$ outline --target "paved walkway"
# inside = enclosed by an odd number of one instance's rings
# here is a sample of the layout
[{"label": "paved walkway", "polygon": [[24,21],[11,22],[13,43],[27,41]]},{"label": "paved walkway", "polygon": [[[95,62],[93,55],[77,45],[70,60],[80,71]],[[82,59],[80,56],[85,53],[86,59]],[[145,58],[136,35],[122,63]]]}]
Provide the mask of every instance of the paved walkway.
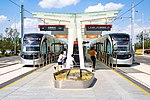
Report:
[{"label": "paved walkway", "polygon": [[150,96],[149,96],[143,92],[121,76],[119,75],[115,72],[97,62],[97,66],[95,74],[95,80],[93,84],[94,85],[89,88],[85,89],[60,89],[54,88],[54,84],[53,79],[54,81],[53,74],[55,71],[53,68],[54,64],[49,65],[29,75],[17,82],[7,87],[2,90],[0,90],[0,100],[150,100]]}]

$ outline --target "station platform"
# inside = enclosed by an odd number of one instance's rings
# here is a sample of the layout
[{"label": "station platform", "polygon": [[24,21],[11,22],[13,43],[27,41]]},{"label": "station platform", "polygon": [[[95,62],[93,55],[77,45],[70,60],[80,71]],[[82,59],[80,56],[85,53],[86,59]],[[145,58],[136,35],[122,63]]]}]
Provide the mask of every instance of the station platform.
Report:
[{"label": "station platform", "polygon": [[85,89],[58,89],[54,87],[54,80],[53,73],[57,71],[53,68],[56,64],[54,63],[48,65],[42,68],[37,70],[23,78],[5,87],[0,90],[0,100],[86,100],[135,100],[150,100],[150,94],[146,92],[127,79],[122,76],[115,71],[109,68],[97,61],[95,74],[95,79],[93,83],[89,88]]}]

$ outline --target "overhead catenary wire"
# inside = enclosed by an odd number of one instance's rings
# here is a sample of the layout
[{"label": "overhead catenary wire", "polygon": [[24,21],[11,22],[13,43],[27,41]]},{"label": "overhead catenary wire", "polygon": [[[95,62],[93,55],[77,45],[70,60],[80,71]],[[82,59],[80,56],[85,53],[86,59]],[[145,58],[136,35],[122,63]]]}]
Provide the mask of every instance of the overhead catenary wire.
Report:
[{"label": "overhead catenary wire", "polygon": [[111,23],[112,23],[117,20],[117,19],[121,17],[127,13],[133,9],[131,8],[134,8],[143,2],[145,0],[142,0],[135,5],[120,15],[114,19]]},{"label": "overhead catenary wire", "polygon": [[[21,8],[21,6],[13,1],[11,0],[9,0],[10,2],[14,4],[20,8]],[[23,8],[24,10],[25,11],[32,15],[33,15],[31,12]],[[45,21],[44,21],[39,18],[41,21],[45,23]]]},{"label": "overhead catenary wire", "polygon": [[[112,23],[118,19],[119,18],[120,18],[127,13],[132,10],[132,6],[131,8],[126,11],[114,19],[111,23]],[[12,0],[8,0],[20,8],[21,6],[13,1]],[[144,0],[142,0],[135,5],[133,7],[135,7],[142,3]],[[29,14],[33,15],[31,12],[25,9],[23,10],[29,13]],[[45,23],[44,21],[40,19],[41,21]]]},{"label": "overhead catenary wire", "polygon": [[[20,8],[21,6],[18,4],[11,0],[8,0]],[[25,9],[23,10],[29,13],[29,14],[33,15],[31,12]]]}]

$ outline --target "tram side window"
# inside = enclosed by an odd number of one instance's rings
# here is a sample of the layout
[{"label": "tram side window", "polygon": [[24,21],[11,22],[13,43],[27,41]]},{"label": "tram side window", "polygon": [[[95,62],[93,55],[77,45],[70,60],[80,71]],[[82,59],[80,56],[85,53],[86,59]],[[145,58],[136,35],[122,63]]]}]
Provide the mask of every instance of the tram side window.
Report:
[{"label": "tram side window", "polygon": [[107,44],[107,53],[110,54],[111,52],[111,45],[109,41]]},{"label": "tram side window", "polygon": [[60,45],[56,44],[58,45],[55,45],[55,52],[60,52]]},{"label": "tram side window", "polygon": [[54,48],[53,43],[53,39],[54,38],[50,37],[48,45],[48,52],[50,53],[54,53]]},{"label": "tram side window", "polygon": [[47,53],[46,42],[47,41],[43,41],[42,46],[41,50],[42,48],[42,55],[45,55]]}]

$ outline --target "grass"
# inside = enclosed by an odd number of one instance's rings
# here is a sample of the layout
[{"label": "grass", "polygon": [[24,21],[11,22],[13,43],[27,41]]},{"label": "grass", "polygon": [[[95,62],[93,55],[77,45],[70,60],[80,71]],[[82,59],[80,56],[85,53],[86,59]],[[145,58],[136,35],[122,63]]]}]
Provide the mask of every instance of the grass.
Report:
[{"label": "grass", "polygon": [[138,49],[135,51],[135,55],[142,55],[142,51],[143,53],[142,49]]},{"label": "grass", "polygon": [[[84,71],[84,73],[83,71],[81,76],[83,77],[79,77],[80,75],[80,69],[70,69],[70,72],[69,70],[64,72],[57,72],[57,74],[55,74],[56,81],[57,80],[76,80],[74,81],[81,80],[86,80],[90,79],[93,75],[93,73]],[[76,78],[69,78],[68,75],[72,75],[74,77],[78,77]]]}]

